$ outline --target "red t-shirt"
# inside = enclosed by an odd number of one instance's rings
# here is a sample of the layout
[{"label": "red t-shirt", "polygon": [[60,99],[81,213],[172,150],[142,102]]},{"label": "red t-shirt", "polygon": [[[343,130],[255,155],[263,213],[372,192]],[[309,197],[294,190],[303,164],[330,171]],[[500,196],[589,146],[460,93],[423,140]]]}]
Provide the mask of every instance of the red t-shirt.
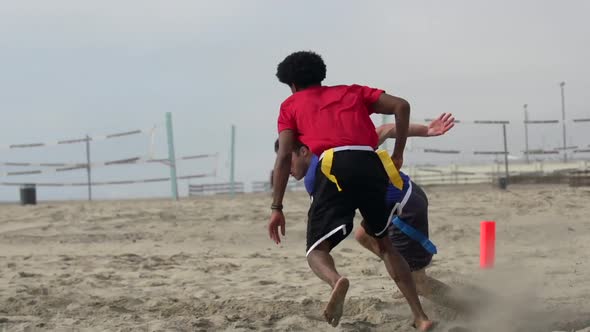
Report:
[{"label": "red t-shirt", "polygon": [[330,148],[349,145],[362,145],[376,148],[378,144],[378,137],[373,123],[369,115],[373,113],[372,106],[384,91],[364,86],[354,85],[347,86],[343,85],[331,87],[323,86],[311,87],[293,94],[282,103],[278,120],[278,132],[289,129],[294,131],[302,143],[308,146],[313,153],[319,156],[322,152]]}]

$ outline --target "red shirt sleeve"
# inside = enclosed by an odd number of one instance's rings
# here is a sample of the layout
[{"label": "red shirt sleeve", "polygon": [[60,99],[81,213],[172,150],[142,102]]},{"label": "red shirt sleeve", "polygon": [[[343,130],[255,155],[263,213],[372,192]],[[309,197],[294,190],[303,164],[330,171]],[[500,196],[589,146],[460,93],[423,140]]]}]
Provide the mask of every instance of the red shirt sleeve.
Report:
[{"label": "red shirt sleeve", "polygon": [[374,110],[373,109],[372,105],[377,102],[379,98],[385,91],[381,89],[372,88],[367,86],[355,86],[357,87],[363,101],[369,112],[369,114],[372,114]]},{"label": "red shirt sleeve", "polygon": [[279,133],[283,131],[284,130],[291,130],[296,131],[297,129],[296,123],[293,111],[292,109],[283,103],[281,106],[279,115],[278,120],[278,131]]}]

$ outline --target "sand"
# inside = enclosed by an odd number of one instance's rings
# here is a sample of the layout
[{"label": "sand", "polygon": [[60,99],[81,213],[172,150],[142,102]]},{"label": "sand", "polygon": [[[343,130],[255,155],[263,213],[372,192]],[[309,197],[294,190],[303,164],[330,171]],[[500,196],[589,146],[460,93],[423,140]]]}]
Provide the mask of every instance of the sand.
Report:
[{"label": "sand", "polygon": [[[270,200],[268,195],[252,194],[235,197],[208,197],[175,202],[163,200],[44,203],[34,206],[0,205],[0,331],[281,331],[411,331],[409,310],[381,263],[349,237],[334,252],[339,270],[350,279],[351,284],[340,326],[333,328],[322,320],[321,311],[331,290],[309,271],[304,255],[306,212],[309,203],[305,193],[291,193],[286,196],[287,238],[278,247],[269,240],[266,229]],[[514,186],[504,192],[486,185],[425,188],[430,200],[431,237],[440,250],[428,272],[465,295],[474,294],[473,288],[482,288],[495,295],[487,298],[469,314],[462,314],[422,298],[426,312],[439,323],[437,331],[562,331],[581,330],[590,326],[590,189],[546,186]],[[494,270],[479,270],[479,222],[483,220],[495,220],[497,224],[497,261]]]}]

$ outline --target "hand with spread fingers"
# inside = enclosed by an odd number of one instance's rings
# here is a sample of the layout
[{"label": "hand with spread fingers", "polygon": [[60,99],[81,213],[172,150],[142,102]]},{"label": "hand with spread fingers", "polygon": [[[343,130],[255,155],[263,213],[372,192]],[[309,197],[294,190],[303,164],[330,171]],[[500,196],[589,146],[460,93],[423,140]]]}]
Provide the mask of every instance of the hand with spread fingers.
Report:
[{"label": "hand with spread fingers", "polygon": [[451,113],[442,113],[438,118],[433,120],[428,126],[427,136],[431,137],[434,136],[439,136],[445,134],[449,130],[454,127],[455,119]]}]

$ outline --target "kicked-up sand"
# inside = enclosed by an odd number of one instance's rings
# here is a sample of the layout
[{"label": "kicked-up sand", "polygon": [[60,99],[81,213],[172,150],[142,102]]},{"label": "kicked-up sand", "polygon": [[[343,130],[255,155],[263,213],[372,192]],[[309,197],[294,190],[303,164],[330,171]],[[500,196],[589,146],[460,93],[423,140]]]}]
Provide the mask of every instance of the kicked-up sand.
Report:
[{"label": "kicked-up sand", "polygon": [[[412,331],[409,309],[381,262],[355,242],[352,235],[334,250],[337,267],[351,282],[340,325],[334,329],[323,320],[322,311],[331,290],[310,271],[305,260],[305,228],[309,198],[303,193],[288,193],[284,201],[288,235],[279,247],[270,240],[266,228],[270,213],[269,195],[249,194],[232,198],[225,196],[184,199],[178,202],[162,200],[43,203],[36,206],[0,205],[0,331]],[[459,312],[421,298],[427,315],[440,323],[435,331],[590,331],[590,188],[571,188],[564,186],[511,186],[507,192],[485,185],[474,186],[428,187],[431,237],[439,251],[427,273],[452,286],[457,294],[475,301],[469,312]],[[479,225],[481,220],[495,220],[497,224],[496,265],[492,270],[479,270]]]}]

